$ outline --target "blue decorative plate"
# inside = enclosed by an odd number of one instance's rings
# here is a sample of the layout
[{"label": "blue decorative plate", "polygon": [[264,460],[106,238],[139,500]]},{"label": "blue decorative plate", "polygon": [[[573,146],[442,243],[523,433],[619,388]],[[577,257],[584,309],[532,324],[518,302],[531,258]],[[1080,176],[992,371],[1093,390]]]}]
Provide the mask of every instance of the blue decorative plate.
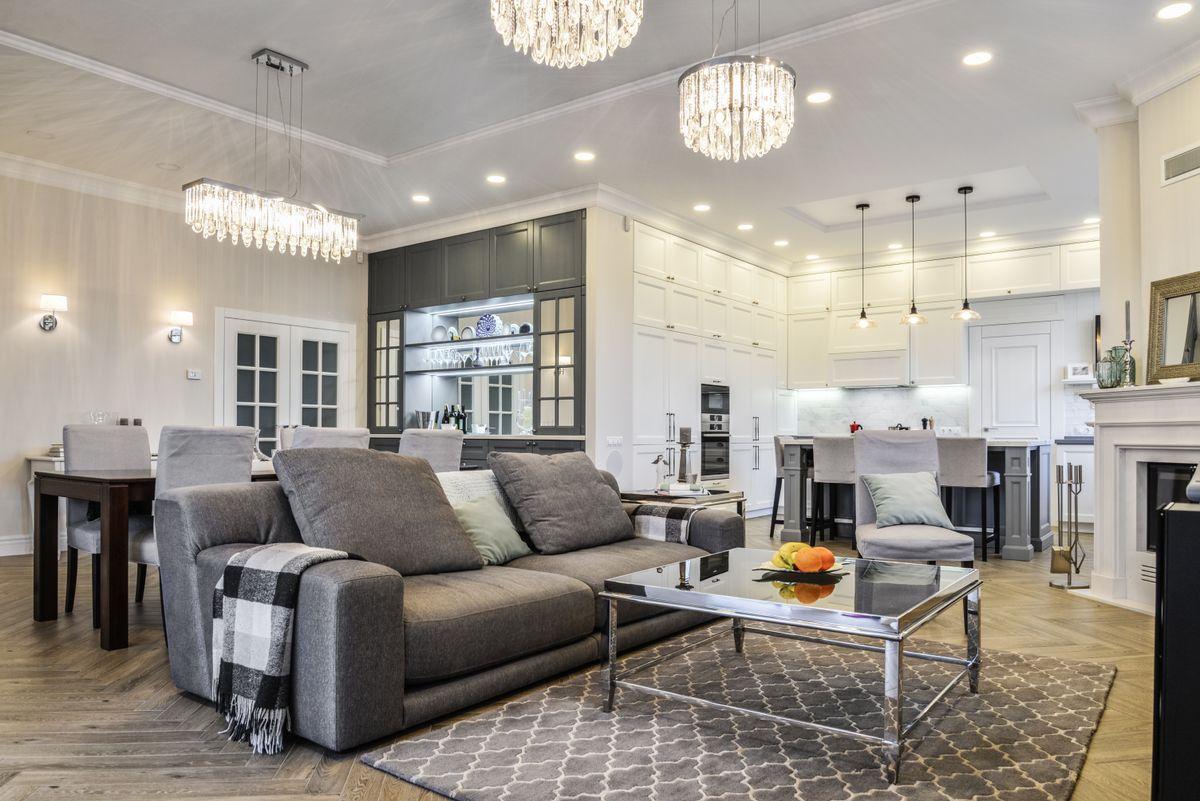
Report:
[{"label": "blue decorative plate", "polygon": [[503,331],[503,324],[500,318],[495,314],[487,313],[480,316],[475,327],[475,332],[478,337],[490,337],[495,336]]}]

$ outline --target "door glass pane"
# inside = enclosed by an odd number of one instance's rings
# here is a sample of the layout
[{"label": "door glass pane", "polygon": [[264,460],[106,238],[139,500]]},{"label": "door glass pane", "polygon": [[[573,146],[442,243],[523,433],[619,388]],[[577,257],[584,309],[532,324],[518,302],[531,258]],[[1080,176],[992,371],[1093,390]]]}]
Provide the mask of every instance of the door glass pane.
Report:
[{"label": "door glass pane", "polygon": [[276,393],[277,389],[277,373],[272,371],[261,371],[259,374],[259,403],[277,403]]},{"label": "door glass pane", "polygon": [[383,402],[387,400],[387,379],[383,378],[377,378],[375,381],[375,400],[378,402]]},{"label": "door glass pane", "polygon": [[394,402],[399,399],[399,379],[395,377],[388,379],[388,400]]},{"label": "door glass pane", "polygon": [[311,340],[304,340],[302,344],[302,371],[316,372],[319,370],[318,359],[318,342]]},{"label": "door glass pane", "polygon": [[570,329],[574,329],[575,325],[575,298],[570,296],[559,299],[558,310],[559,330]]},{"label": "door glass pane", "polygon": [[276,441],[273,439],[269,440],[265,439],[259,439],[258,446],[259,450],[265,455],[270,456],[273,452],[276,446]]},{"label": "door glass pane", "polygon": [[552,397],[556,395],[556,386],[555,382],[556,370],[553,368],[544,368],[540,370],[540,397]]},{"label": "door glass pane", "polygon": [[272,406],[261,406],[259,409],[259,425],[260,437],[267,438],[271,438],[275,437],[276,429],[276,407]]},{"label": "door glass pane", "polygon": [[304,374],[302,377],[302,396],[301,403],[304,405],[314,405],[318,404],[318,376],[313,374]]},{"label": "door glass pane", "polygon": [[314,407],[302,408],[301,417],[301,421],[304,426],[317,426],[318,420],[318,410]]},{"label": "door glass pane", "polygon": [[386,375],[387,371],[386,366],[387,352],[384,348],[376,352],[375,359],[376,363],[375,368],[376,375]]},{"label": "door glass pane", "polygon": [[541,300],[540,323],[542,331],[553,331],[557,329],[557,323],[555,309],[556,304],[554,300]]},{"label": "door glass pane", "polygon": [[388,354],[388,365],[387,374],[392,375],[396,375],[400,374],[399,365],[398,349],[389,349]]},{"label": "door glass pane", "polygon": [[238,405],[236,413],[237,425],[242,426],[255,426],[255,407],[251,405]]},{"label": "door glass pane", "polygon": [[398,419],[399,415],[399,408],[398,404],[393,403],[389,405],[389,416],[388,425],[392,427],[398,427],[399,423]]},{"label": "door glass pane", "polygon": [[[575,395],[573,376],[574,372],[574,367],[566,367],[559,370],[559,381],[557,394],[562,397],[570,397]],[[549,394],[544,392],[542,394]]]},{"label": "door glass pane", "polygon": [[387,405],[381,403],[375,405],[374,425],[377,426],[382,427],[387,425],[386,420],[386,415]]},{"label": "door glass pane", "polygon": [[321,378],[321,404],[326,405],[337,405],[337,390],[338,376],[334,375],[323,375]]},{"label": "door glass pane", "polygon": [[324,427],[332,428],[337,426],[337,408],[324,408],[321,412],[321,426]]},{"label": "door glass pane", "polygon": [[400,319],[390,320],[389,333],[387,344],[392,347],[398,347],[401,343],[401,323]]},{"label": "door glass pane", "polygon": [[237,389],[236,400],[240,403],[252,403],[255,399],[254,380],[255,372],[252,370],[245,370],[239,369],[237,372]]},{"label": "door glass pane", "polygon": [[237,366],[255,366],[255,335],[244,333],[237,333]]},{"label": "door glass pane", "polygon": [[273,336],[259,336],[259,367],[275,369],[278,365],[278,339]]},{"label": "door glass pane", "polygon": [[544,400],[540,401],[540,424],[543,426],[556,426],[555,409],[555,402],[552,398],[551,400]]},{"label": "door glass pane", "polygon": [[375,345],[377,348],[385,346],[387,344],[388,330],[388,320],[380,320],[376,322],[375,341]]},{"label": "door glass pane", "polygon": [[558,355],[557,364],[561,366],[574,364],[574,333],[565,333],[558,336]]},{"label": "door glass pane", "polygon": [[574,400],[560,400],[558,403],[558,413],[559,411],[558,425],[566,427],[574,425]]},{"label": "door glass pane", "polygon": [[544,366],[551,366],[555,364],[555,337],[552,333],[551,335],[542,335],[540,338],[540,364]]},{"label": "door glass pane", "polygon": [[322,354],[321,359],[321,372],[332,373],[337,373],[337,344],[332,342],[323,342],[321,345]]}]

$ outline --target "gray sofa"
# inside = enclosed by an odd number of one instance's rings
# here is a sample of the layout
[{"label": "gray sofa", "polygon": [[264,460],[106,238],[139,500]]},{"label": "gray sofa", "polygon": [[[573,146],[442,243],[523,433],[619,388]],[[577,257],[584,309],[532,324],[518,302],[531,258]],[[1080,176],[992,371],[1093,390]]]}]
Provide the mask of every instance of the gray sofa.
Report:
[{"label": "gray sofa", "polygon": [[[704,509],[691,518],[689,545],[633,539],[556,555],[534,553],[503,565],[454,573],[403,576],[386,566],[363,561],[335,561],[315,565],[301,576],[293,649],[292,732],[325,747],[340,751],[431,720],[599,659],[606,650],[604,631],[608,608],[596,597],[606,578],[744,545],[743,519],[728,511]],[[277,482],[196,487],[164,493],[155,509],[171,673],[177,688],[211,699],[211,640],[213,588],[231,554],[258,544],[301,540],[286,496]],[[704,622],[703,616],[636,605],[619,614],[622,650],[634,647]],[[604,477],[616,489],[612,475]]]}]

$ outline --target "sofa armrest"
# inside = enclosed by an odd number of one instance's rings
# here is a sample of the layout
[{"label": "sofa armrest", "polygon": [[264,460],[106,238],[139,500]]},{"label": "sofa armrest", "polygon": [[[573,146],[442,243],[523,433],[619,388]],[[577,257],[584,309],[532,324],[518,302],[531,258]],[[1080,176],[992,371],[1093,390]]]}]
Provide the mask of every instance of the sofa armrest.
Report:
[{"label": "sofa armrest", "polygon": [[297,604],[293,645],[292,726],[296,734],[338,752],[397,731],[403,727],[404,666],[405,662],[403,612],[404,580],[395,570],[376,563],[354,560],[336,560],[315,565],[302,573]]},{"label": "sofa armrest", "polygon": [[688,543],[711,553],[715,553],[745,546],[745,521],[741,516],[729,510],[704,508],[691,517],[688,528]]}]

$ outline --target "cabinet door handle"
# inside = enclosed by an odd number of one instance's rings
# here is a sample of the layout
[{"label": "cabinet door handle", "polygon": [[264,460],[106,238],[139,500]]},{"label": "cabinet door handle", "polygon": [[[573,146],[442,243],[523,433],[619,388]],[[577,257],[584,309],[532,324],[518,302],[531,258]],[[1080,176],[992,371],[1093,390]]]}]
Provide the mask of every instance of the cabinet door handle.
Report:
[{"label": "cabinet door handle", "polygon": [[671,412],[665,413],[666,421],[666,441],[668,442],[672,441],[671,432]]},{"label": "cabinet door handle", "polygon": [[677,438],[677,434],[676,413],[670,413],[671,427],[671,441],[675,441]]}]

